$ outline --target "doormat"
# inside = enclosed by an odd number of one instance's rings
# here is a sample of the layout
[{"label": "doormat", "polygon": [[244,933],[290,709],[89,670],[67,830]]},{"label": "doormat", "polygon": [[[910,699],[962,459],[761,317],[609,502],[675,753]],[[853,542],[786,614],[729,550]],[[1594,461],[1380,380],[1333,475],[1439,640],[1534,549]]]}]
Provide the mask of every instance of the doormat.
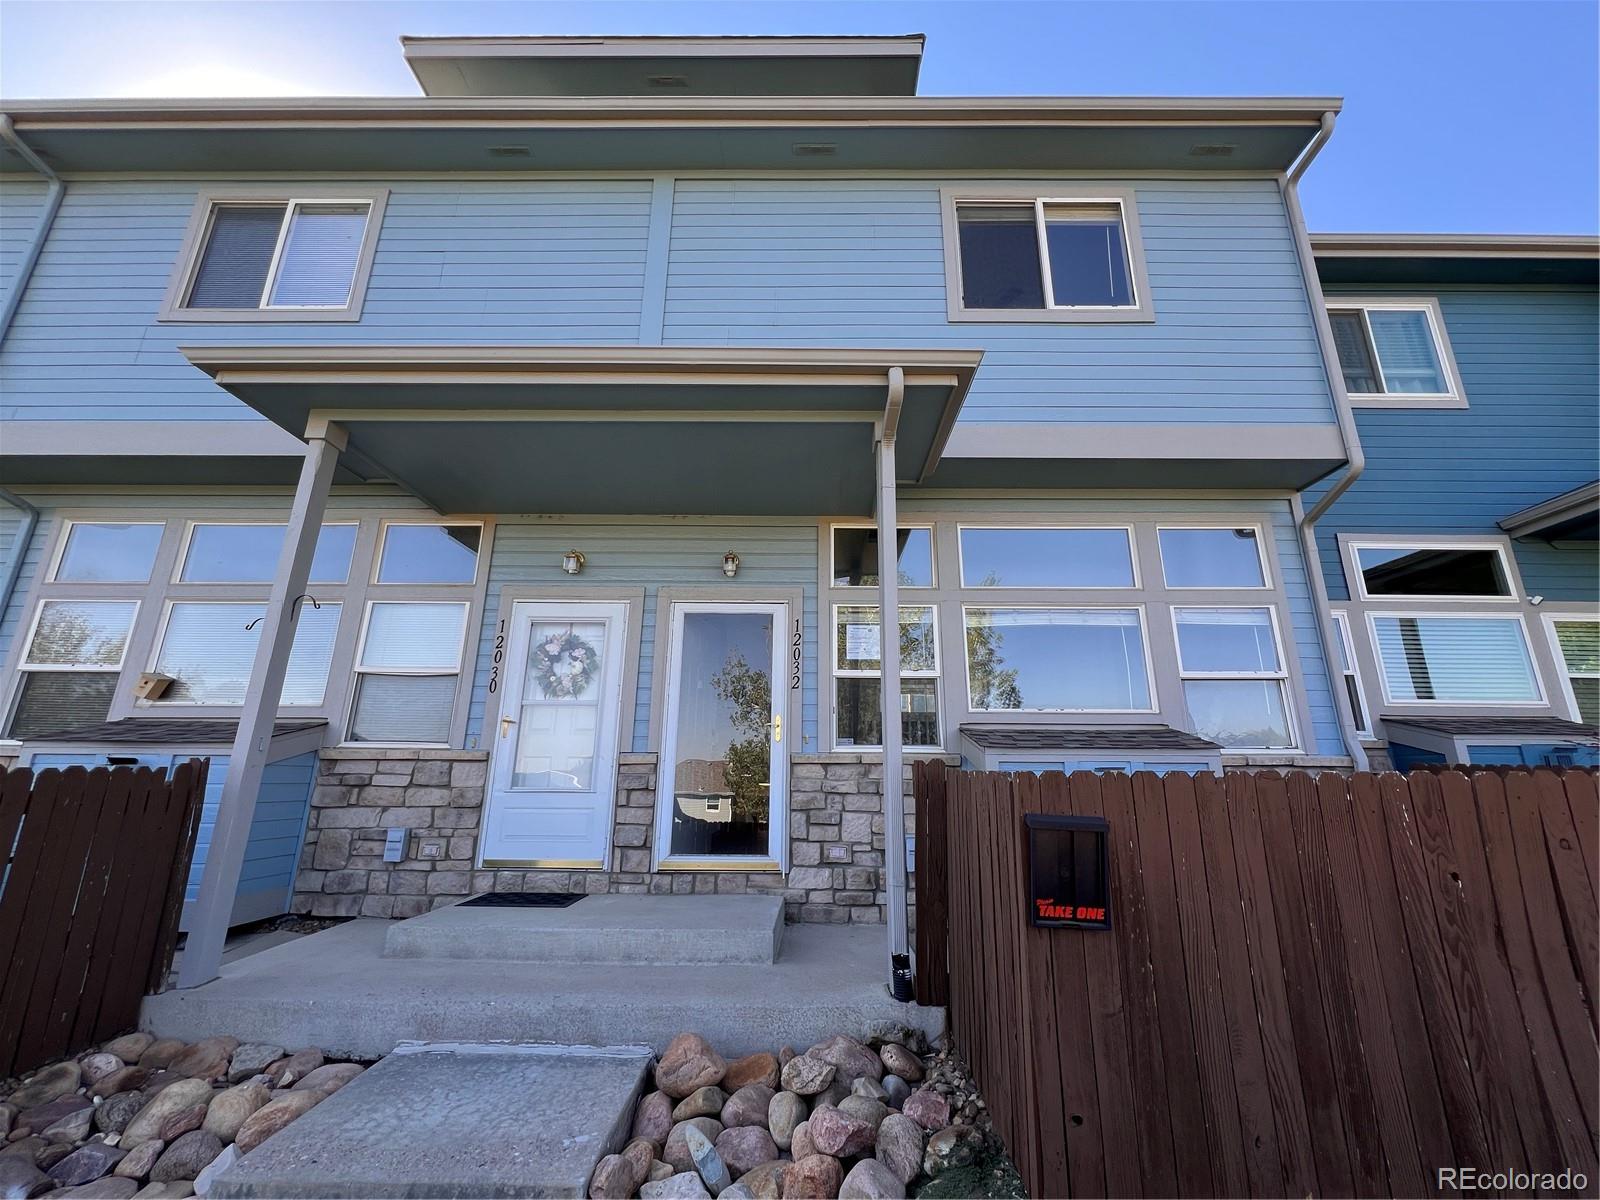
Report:
[{"label": "doormat", "polygon": [[583,898],[584,893],[573,894],[548,892],[493,892],[477,896],[461,903],[460,907],[566,908]]}]

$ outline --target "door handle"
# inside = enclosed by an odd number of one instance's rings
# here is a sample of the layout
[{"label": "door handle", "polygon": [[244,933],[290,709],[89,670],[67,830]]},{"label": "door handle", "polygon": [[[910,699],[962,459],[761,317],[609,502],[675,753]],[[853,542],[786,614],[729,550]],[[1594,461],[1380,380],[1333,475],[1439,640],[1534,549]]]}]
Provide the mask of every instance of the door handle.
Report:
[{"label": "door handle", "polygon": [[772,722],[773,734],[773,739],[774,743],[781,743],[782,739],[782,715],[775,715]]},{"label": "door handle", "polygon": [[515,719],[510,717],[502,717],[500,720],[501,727],[500,732],[501,739],[509,736],[511,727],[517,723]]}]

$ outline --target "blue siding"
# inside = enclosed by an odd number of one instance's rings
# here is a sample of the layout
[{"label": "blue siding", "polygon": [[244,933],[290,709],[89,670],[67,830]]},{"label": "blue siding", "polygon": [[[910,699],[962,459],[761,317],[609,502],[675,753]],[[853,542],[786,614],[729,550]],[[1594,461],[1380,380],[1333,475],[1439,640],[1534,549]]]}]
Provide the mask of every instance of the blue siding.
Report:
[{"label": "blue siding", "polygon": [[[175,266],[200,184],[185,181],[85,182],[71,185],[0,358],[0,419],[134,419],[251,420],[250,411],[189,365],[175,350],[179,343],[525,342],[565,344],[634,342],[638,339],[651,192],[650,180],[518,181],[411,181],[394,183],[381,230],[362,319],[356,323],[216,325],[158,324],[155,319]],[[275,184],[271,184],[326,192],[328,184]]]},{"label": "blue siding", "polygon": [[[72,185],[0,360],[0,418],[252,420],[248,410],[187,364],[175,350],[183,342],[342,343],[346,342],[608,344],[661,340],[668,344],[882,345],[979,347],[989,353],[967,405],[967,421],[1198,422],[1330,423],[1331,405],[1283,205],[1272,180],[1145,180],[1136,188],[1157,321],[1129,325],[953,324],[947,321],[938,182],[909,180],[633,180],[393,181],[361,322],[316,324],[164,325],[155,322],[200,185],[189,181],[89,181]],[[662,193],[652,231],[652,191]],[[659,219],[670,198],[670,231]]]},{"label": "blue siding", "polygon": [[20,180],[8,177],[0,182],[0,294],[9,289],[15,279],[23,257],[35,231],[48,187],[42,180],[24,178]]},{"label": "blue siding", "polygon": [[[646,594],[631,749],[642,752],[648,748],[649,721],[657,662],[665,659],[665,631],[655,629],[657,598],[661,586],[717,587],[736,599],[739,589],[798,587],[803,590],[802,744],[796,753],[817,751],[817,525],[813,522],[767,523],[697,520],[606,523],[555,518],[539,521],[510,516],[497,525],[490,568],[488,601],[478,649],[467,744],[481,737],[500,591],[506,585],[550,585],[555,598],[565,586],[581,592],[582,584],[644,586]],[[576,545],[587,557],[582,579],[576,584],[560,570],[561,553]],[[738,578],[729,582],[720,573],[721,556],[731,548],[741,556]]]},{"label": "blue siding", "polygon": [[[1343,600],[1349,595],[1334,535],[1344,532],[1500,535],[1495,523],[1514,512],[1593,480],[1596,476],[1595,448],[1600,439],[1600,310],[1594,290],[1535,287],[1453,287],[1359,288],[1360,294],[1437,295],[1469,403],[1465,410],[1356,409],[1356,417],[1368,463],[1364,474],[1319,525],[1319,541],[1330,596]],[[1513,543],[1526,588],[1551,600],[1594,601],[1600,564],[1594,551],[1560,550],[1535,542]]]},{"label": "blue siding", "polygon": [[[678,180],[664,331],[668,344],[716,344],[977,347],[987,352],[961,418],[967,422],[1331,422],[1331,401],[1288,222],[1277,187],[1270,180],[1140,181],[1136,192],[1156,317],[1155,324],[1052,325],[948,322],[939,187],[935,180]],[[1092,180],[1060,186],[1093,189]]]}]

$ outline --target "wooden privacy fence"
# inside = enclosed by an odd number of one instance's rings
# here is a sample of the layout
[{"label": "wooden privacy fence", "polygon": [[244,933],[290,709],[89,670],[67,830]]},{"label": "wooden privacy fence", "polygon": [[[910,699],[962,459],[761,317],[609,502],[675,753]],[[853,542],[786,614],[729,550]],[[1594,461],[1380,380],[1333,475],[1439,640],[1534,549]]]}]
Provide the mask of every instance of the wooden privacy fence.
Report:
[{"label": "wooden privacy fence", "polygon": [[6,772],[0,780],[0,1006],[0,1079],[77,1051],[135,1026],[142,996],[163,989],[172,960],[186,880],[199,823],[208,760],[179,763],[169,780],[164,772],[129,767]]},{"label": "wooden privacy fence", "polygon": [[[1034,1196],[1454,1195],[1439,1168],[1583,1172],[1594,1188],[1600,1096],[1596,1030],[1597,790],[1593,772],[1359,774],[1093,775],[971,773],[917,763],[918,999],[948,1005],[956,1046],[972,1065],[998,1129]],[[1104,817],[1109,824],[1111,931],[1031,928],[1027,917],[1029,887],[1024,812]]]}]

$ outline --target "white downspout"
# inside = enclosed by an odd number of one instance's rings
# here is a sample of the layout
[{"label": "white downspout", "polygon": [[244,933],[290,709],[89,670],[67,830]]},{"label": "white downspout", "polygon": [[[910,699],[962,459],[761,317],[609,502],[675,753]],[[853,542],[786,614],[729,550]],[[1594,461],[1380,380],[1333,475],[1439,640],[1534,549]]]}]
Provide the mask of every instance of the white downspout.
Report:
[{"label": "white downspout", "polygon": [[889,368],[886,403],[877,441],[877,505],[880,653],[880,690],[882,714],[882,788],[884,824],[886,915],[890,964],[890,990],[897,998],[910,999],[910,977],[903,779],[903,756],[900,702],[900,652],[897,557],[898,539],[895,444],[905,385],[903,368]]},{"label": "white downspout", "polygon": [[1364,471],[1365,459],[1337,351],[1297,190],[1300,178],[1332,135],[1336,114],[1325,112],[1319,131],[1280,184],[1346,456],[1346,471],[1308,511],[1303,510],[1297,493],[1292,502],[1317,619],[1317,627],[1329,676],[1329,683],[1344,742],[1357,770],[1368,770],[1369,764],[1357,732],[1355,718],[1341,680],[1335,677],[1342,657],[1328,599],[1314,525]]},{"label": "white downspout", "polygon": [[11,285],[0,303],[0,343],[7,337],[13,320],[64,197],[66,184],[16,133],[12,118],[6,114],[0,114],[0,140],[6,144],[34,170],[48,181],[45,203]]}]

